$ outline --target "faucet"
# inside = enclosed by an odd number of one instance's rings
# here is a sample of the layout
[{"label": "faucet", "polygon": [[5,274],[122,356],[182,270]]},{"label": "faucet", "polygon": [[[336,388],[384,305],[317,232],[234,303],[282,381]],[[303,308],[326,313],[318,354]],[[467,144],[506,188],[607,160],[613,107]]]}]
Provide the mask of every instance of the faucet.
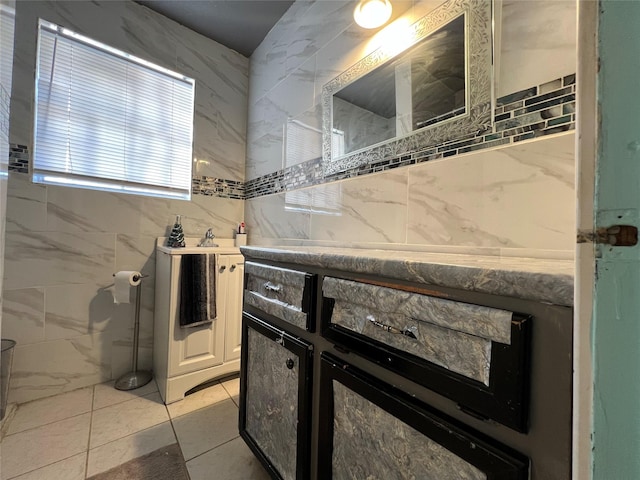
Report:
[{"label": "faucet", "polygon": [[219,245],[215,243],[214,244],[213,240],[215,236],[211,227],[206,231],[204,239],[197,245],[200,247],[216,247]]}]

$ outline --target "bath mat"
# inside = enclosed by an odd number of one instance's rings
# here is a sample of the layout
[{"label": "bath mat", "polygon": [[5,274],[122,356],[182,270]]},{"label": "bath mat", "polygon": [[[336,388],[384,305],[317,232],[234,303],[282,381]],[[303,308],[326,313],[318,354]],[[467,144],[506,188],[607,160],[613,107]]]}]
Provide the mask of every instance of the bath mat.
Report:
[{"label": "bath mat", "polygon": [[189,480],[189,478],[184,459],[178,444],[172,444],[145,455],[129,461],[121,465],[102,473],[92,476],[87,480]]}]

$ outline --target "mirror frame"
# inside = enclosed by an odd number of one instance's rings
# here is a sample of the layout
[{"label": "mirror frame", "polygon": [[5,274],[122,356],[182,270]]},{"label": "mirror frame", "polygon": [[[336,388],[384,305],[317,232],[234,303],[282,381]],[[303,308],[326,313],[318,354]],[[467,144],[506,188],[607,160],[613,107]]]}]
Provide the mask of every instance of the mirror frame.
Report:
[{"label": "mirror frame", "polygon": [[[446,142],[487,130],[492,125],[493,95],[492,0],[448,0],[410,26],[410,40],[401,51],[390,52],[382,46],[324,85],[322,94],[323,128],[323,172],[325,176],[341,172],[352,168],[374,163],[427,149]],[[462,114],[422,128],[405,135],[381,142],[336,158],[332,157],[333,96],[342,89],[403,52],[462,14],[465,14],[466,112]]]}]

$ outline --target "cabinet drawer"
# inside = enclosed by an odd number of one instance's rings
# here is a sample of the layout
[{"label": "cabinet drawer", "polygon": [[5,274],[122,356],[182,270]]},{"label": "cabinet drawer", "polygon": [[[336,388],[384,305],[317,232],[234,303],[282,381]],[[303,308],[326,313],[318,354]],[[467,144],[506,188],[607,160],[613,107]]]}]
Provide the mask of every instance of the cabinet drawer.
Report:
[{"label": "cabinet drawer", "polygon": [[316,275],[304,272],[250,262],[245,262],[245,288],[244,303],[295,326],[306,330],[313,331],[313,295]]},{"label": "cabinet drawer", "polygon": [[323,296],[323,313],[322,332],[324,336],[412,380],[451,398],[469,411],[481,416],[497,420],[521,431],[525,431],[528,402],[529,318],[506,310],[461,302],[385,287],[325,276],[322,286]]}]

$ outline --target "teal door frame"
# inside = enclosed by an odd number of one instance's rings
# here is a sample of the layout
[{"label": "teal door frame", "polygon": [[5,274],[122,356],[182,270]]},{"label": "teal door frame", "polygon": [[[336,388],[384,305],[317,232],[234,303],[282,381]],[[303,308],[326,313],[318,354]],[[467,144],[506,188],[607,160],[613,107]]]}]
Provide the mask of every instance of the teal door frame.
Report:
[{"label": "teal door frame", "polygon": [[[597,480],[640,480],[640,246],[620,247],[597,245],[595,249],[595,274],[590,335],[592,378],[592,479]],[[595,100],[596,140],[593,215],[596,228],[620,224],[640,226],[640,0],[598,0],[597,5],[597,61],[594,65],[596,82]],[[589,200],[584,197],[579,200],[583,204]]]}]

